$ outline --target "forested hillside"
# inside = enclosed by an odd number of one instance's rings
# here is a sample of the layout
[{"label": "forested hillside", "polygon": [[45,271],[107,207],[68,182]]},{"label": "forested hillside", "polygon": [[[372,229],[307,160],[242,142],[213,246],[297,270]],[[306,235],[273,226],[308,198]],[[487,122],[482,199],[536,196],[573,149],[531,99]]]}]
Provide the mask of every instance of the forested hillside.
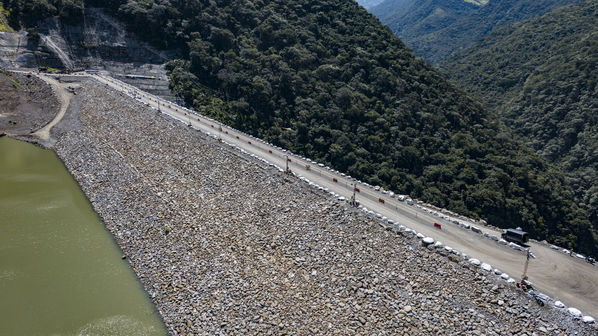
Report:
[{"label": "forested hillside", "polygon": [[12,26],[16,27],[21,24],[31,28],[36,25],[38,21],[51,17],[59,17],[63,22],[72,23],[79,22],[82,18],[83,0],[32,0],[28,1],[22,0],[3,0],[4,7],[10,10],[9,21]]},{"label": "forested hillside", "polygon": [[573,192],[565,183],[564,174],[517,141],[495,118],[444,79],[442,75],[422,60],[412,55],[408,48],[372,15],[352,0],[272,0],[266,1],[130,0],[125,3],[114,0],[108,5],[103,1],[95,1],[95,5],[103,4],[142,37],[160,47],[182,47],[188,57],[168,63],[173,87],[193,108],[238,128],[368,181],[474,217],[483,217],[493,224],[505,227],[522,226],[536,237],[591,253],[596,253],[596,237],[585,212],[572,201]]},{"label": "forested hillside", "polygon": [[539,16],[561,6],[579,1],[576,0],[448,0],[386,0],[380,4],[369,9],[375,15],[409,46],[413,49],[415,54],[424,58],[432,63],[438,63],[453,53],[469,46],[497,27],[517,22],[525,19]]},{"label": "forested hillside", "polygon": [[510,127],[540,154],[561,166],[568,174],[580,200],[590,209],[592,221],[598,227],[597,211],[598,207],[598,1],[591,0],[557,10],[540,18],[501,28],[486,37],[479,43],[447,60],[442,66],[444,73],[487,103],[488,108],[498,113]]}]

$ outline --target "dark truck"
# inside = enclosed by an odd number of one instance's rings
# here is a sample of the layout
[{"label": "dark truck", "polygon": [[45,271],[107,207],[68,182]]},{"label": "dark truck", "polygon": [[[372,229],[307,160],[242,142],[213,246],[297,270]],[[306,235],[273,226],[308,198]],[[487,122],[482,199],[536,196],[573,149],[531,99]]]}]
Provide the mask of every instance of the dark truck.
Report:
[{"label": "dark truck", "polygon": [[529,239],[528,234],[527,232],[521,230],[521,228],[518,228],[514,229],[508,229],[502,233],[501,237],[506,241],[515,243],[519,245],[523,245],[527,243]]}]

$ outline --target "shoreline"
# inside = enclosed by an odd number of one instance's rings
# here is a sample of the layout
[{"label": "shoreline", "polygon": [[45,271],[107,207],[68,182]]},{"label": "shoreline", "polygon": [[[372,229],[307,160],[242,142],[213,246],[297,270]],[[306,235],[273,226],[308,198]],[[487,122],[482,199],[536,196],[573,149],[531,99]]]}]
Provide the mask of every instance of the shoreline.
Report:
[{"label": "shoreline", "polygon": [[162,323],[163,328],[167,328],[162,315],[153,301],[151,296],[148,293],[144,285],[141,281],[136,271],[124,252],[122,247],[116,239],[113,233],[108,228],[104,220],[95,207],[95,205],[90,200],[87,191],[82,188],[81,181],[78,180],[64,160],[58,153],[55,148],[50,147],[30,136],[6,136],[6,138],[17,141],[22,141],[53,153],[60,162],[64,168],[64,169],[75,183],[83,196],[89,204],[98,220],[114,245],[120,253],[121,259],[125,261],[127,265],[134,277],[135,281],[150,303],[153,311]]},{"label": "shoreline", "polygon": [[[87,201],[93,210],[95,215],[102,225],[104,230],[107,232],[114,245],[118,250],[132,272],[136,282],[152,306],[152,310],[160,320],[166,331],[166,325],[162,315],[153,301],[130,261],[126,256],[121,245],[114,236],[114,233],[109,230],[103,218],[99,213],[95,206],[91,201],[89,197],[88,191],[84,190],[81,182],[76,176],[71,168],[65,160],[65,156],[59,154],[58,150],[53,144],[57,141],[56,137],[51,135],[52,128],[61,122],[65,114],[70,113],[71,115],[79,112],[77,111],[71,111],[71,97],[66,102],[66,107],[63,102],[62,108],[59,106],[57,111],[48,122],[44,123],[36,129],[32,129],[29,134],[12,134],[0,132],[0,138],[5,137],[17,141],[21,141],[52,152],[61,163],[65,170],[76,184],[80,191]],[[53,95],[56,95],[55,88],[49,83],[39,76],[35,76],[39,81],[52,88]],[[47,128],[48,137],[44,139],[41,138],[40,131]],[[47,127],[52,123],[52,126]],[[85,79],[82,81],[89,81]]]},{"label": "shoreline", "polygon": [[[68,168],[63,159],[56,151],[46,147],[39,143],[32,143],[31,139],[20,139],[8,136],[4,139],[0,138],[0,142],[6,141],[5,145],[8,145],[9,153],[12,146],[20,146],[26,151],[36,151],[36,157],[41,156],[48,158],[50,157],[49,165],[53,167],[54,171],[60,171],[61,179],[71,186],[68,193],[59,195],[67,198],[66,202],[80,205],[76,210],[74,216],[80,216],[80,213],[85,213],[83,221],[89,224],[94,224],[90,227],[77,227],[78,222],[69,220],[64,222],[61,217],[56,223],[59,227],[64,223],[68,223],[72,230],[83,230],[81,233],[85,240],[92,243],[91,249],[97,248],[98,245],[104,247],[100,252],[101,255],[109,254],[110,258],[99,256],[96,258],[103,260],[97,265],[99,270],[107,265],[101,262],[115,263],[114,267],[111,267],[108,274],[116,271],[122,282],[108,282],[108,286],[102,287],[102,282],[87,288],[96,292],[101,288],[113,288],[109,286],[115,285],[121,288],[126,288],[132,290],[132,298],[135,298],[135,302],[139,302],[139,307],[144,313],[153,314],[152,318],[154,321],[150,324],[143,324],[147,327],[146,331],[153,330],[154,335],[156,330],[162,331],[158,334],[166,335],[166,326],[163,319],[156,306],[152,301],[132,266],[129,262],[124,260],[123,255],[122,248],[115,239],[113,233],[108,230],[103,219],[98,213],[89,199],[88,194],[84,191],[79,182]],[[70,322],[77,321],[81,321],[80,328],[95,327],[108,327],[107,325],[93,324],[101,319],[80,320],[66,319]],[[71,251],[76,248],[77,242],[81,237],[77,236],[77,238],[68,240],[61,236],[64,242],[69,242],[62,248]],[[55,293],[69,297],[69,290],[60,286],[56,286],[63,289]],[[120,311],[120,309],[108,309],[103,313],[114,314]],[[36,216],[32,221],[40,220],[47,224],[44,216],[40,217]],[[81,267],[76,266],[75,272],[82,274]],[[113,299],[119,300],[119,297],[114,297],[112,293],[105,293]],[[41,174],[45,174],[47,169],[43,164]],[[49,231],[54,235],[56,230],[48,226]],[[128,318],[135,314],[129,315],[110,315],[113,316],[125,316]],[[87,231],[93,231],[95,235],[88,235]],[[106,279],[111,279],[115,276],[107,275]],[[11,200],[11,194],[6,194],[9,201]],[[67,310],[73,308],[72,305],[67,305]],[[81,293],[83,297],[87,297],[87,293]],[[89,314],[83,316],[94,315],[90,312],[86,312]],[[140,321],[137,319],[131,319],[131,321]],[[64,279],[68,283],[71,279]],[[94,304],[95,299],[89,302]],[[22,147],[32,145],[34,147]],[[104,274],[98,274],[101,278]],[[16,160],[17,164],[22,161]],[[116,254],[117,259],[113,259],[115,255]],[[77,295],[71,298],[78,298]],[[70,271],[66,269],[66,274]],[[40,316],[40,320],[45,319]],[[87,205],[81,202],[87,202]],[[67,256],[71,260],[76,257],[71,258]],[[23,167],[31,167],[27,165]],[[73,203],[73,199],[77,200]],[[33,225],[35,223],[27,223]],[[59,259],[64,256],[57,257]],[[143,297],[142,301],[139,297]],[[39,326],[36,322],[35,326]],[[55,182],[52,179],[51,183]],[[64,251],[59,254],[64,254]],[[73,291],[76,293],[77,289]],[[124,261],[125,263],[119,264]],[[95,260],[89,260],[94,262]]]}]

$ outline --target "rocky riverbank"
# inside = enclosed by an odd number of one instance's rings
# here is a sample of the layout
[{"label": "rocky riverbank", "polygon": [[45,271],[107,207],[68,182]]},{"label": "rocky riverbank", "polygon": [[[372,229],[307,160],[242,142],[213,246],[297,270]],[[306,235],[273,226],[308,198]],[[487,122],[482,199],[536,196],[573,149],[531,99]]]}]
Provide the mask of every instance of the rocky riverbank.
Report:
[{"label": "rocky riverbank", "polygon": [[172,335],[357,335],[432,335],[439,334],[468,335],[596,334],[596,329],[571,318],[554,308],[541,308],[532,300],[498,278],[456,258],[451,259],[421,246],[419,241],[380,226],[377,221],[351,209],[300,181],[230,148],[95,82],[86,82],[79,91],[62,123],[54,127],[55,150],[78,181],[108,229],[113,234],[160,313]]}]

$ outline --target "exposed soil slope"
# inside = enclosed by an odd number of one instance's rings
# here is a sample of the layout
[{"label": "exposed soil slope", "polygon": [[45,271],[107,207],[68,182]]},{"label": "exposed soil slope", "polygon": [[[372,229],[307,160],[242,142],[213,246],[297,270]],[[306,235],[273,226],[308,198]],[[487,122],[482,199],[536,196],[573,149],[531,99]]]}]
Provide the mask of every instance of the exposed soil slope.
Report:
[{"label": "exposed soil slope", "polygon": [[0,73],[0,131],[12,135],[26,135],[42,127],[52,120],[59,108],[59,104],[50,86],[38,78],[34,75],[11,73],[4,71]]}]

